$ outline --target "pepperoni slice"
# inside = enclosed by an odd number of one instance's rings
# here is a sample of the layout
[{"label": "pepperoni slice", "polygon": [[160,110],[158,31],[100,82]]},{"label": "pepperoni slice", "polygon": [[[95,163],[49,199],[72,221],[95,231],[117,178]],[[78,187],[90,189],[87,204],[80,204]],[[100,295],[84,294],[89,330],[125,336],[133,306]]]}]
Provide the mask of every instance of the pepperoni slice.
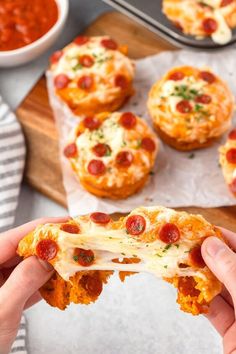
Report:
[{"label": "pepperoni slice", "polygon": [[54,80],[54,84],[57,89],[62,89],[67,87],[70,81],[70,80],[67,75],[63,74],[57,74],[59,75],[55,76]]},{"label": "pepperoni slice", "polygon": [[190,113],[192,110],[192,106],[189,102],[188,100],[183,100],[179,102],[178,102],[176,106],[176,108],[179,112],[184,114],[186,113]]},{"label": "pepperoni slice", "polygon": [[80,230],[78,226],[74,224],[62,224],[60,228],[60,230],[61,230],[68,233],[76,234],[80,233]]},{"label": "pepperoni slice", "polygon": [[89,40],[89,38],[85,36],[79,36],[74,39],[74,43],[75,43],[80,46],[81,45],[82,45],[88,42]]},{"label": "pepperoni slice", "polygon": [[109,145],[101,143],[99,143],[92,148],[92,149],[95,155],[99,157],[108,156],[111,154],[111,147],[110,149]]},{"label": "pepperoni slice", "polygon": [[184,73],[180,71],[175,71],[177,72],[172,72],[174,73],[170,74],[168,79],[170,80],[177,81],[182,80],[185,76],[185,74]]},{"label": "pepperoni slice", "polygon": [[222,0],[220,6],[223,7],[224,7],[232,3],[234,1],[232,0]]},{"label": "pepperoni slice", "polygon": [[129,167],[132,163],[134,158],[132,153],[128,151],[120,151],[116,156],[116,164],[120,166],[121,167]]},{"label": "pepperoni slice", "polygon": [[216,79],[214,75],[214,74],[211,73],[207,71],[201,71],[199,75],[201,79],[209,83],[209,84],[213,83]]},{"label": "pepperoni slice", "polygon": [[192,266],[198,267],[200,268],[204,268],[206,265],[203,259],[201,252],[201,246],[197,246],[190,250],[188,258]]},{"label": "pepperoni slice", "polygon": [[63,51],[59,50],[55,52],[51,55],[50,60],[51,64],[57,63],[62,56],[63,55]]},{"label": "pepperoni slice", "polygon": [[183,27],[179,21],[176,21],[172,23],[174,24],[174,25],[178,30],[183,31]]},{"label": "pepperoni slice", "polygon": [[101,44],[104,48],[112,50],[116,50],[118,47],[117,43],[112,39],[103,39],[101,42]]},{"label": "pepperoni slice", "polygon": [[122,126],[127,129],[131,129],[135,127],[137,121],[136,117],[133,113],[129,112],[126,112],[122,114],[119,121]]},{"label": "pepperoni slice", "polygon": [[195,102],[205,104],[209,104],[212,100],[211,96],[206,94],[201,94],[203,95],[200,95],[195,98]]},{"label": "pepperoni slice", "polygon": [[146,137],[142,139],[141,144],[141,148],[142,148],[150,152],[151,152],[155,151],[156,147],[156,145],[154,141],[152,141],[154,140],[148,137]]},{"label": "pepperoni slice", "polygon": [[132,215],[128,217],[126,221],[126,229],[128,233],[128,234],[135,235],[139,235],[143,233],[146,227],[146,221],[144,217],[140,215]]},{"label": "pepperoni slice", "polygon": [[100,224],[106,224],[110,222],[111,220],[110,216],[108,214],[100,212],[95,212],[90,215],[90,219],[94,222]]},{"label": "pepperoni slice", "polygon": [[231,192],[235,194],[236,192],[236,178],[232,180],[234,181],[231,182],[231,184],[229,184],[229,188]]},{"label": "pepperoni slice", "polygon": [[229,133],[228,138],[232,140],[236,140],[236,129],[234,129]]},{"label": "pepperoni slice", "polygon": [[67,145],[64,150],[64,155],[68,158],[73,158],[77,156],[77,147],[75,143],[70,143],[72,144]]},{"label": "pepperoni slice", "polygon": [[203,20],[202,25],[204,32],[209,35],[213,33],[217,30],[218,26],[217,22],[215,22],[217,21],[211,18],[207,18]]},{"label": "pepperoni slice", "polygon": [[126,89],[128,85],[128,81],[126,77],[127,76],[121,75],[123,74],[118,74],[117,76],[116,74],[115,81],[115,86],[120,87],[122,89]]},{"label": "pepperoni slice", "polygon": [[89,67],[93,66],[94,62],[93,56],[92,58],[90,55],[82,55],[81,57],[80,55],[79,62],[80,64],[85,67]]},{"label": "pepperoni slice", "polygon": [[88,90],[92,88],[94,81],[92,76],[89,76],[85,75],[81,77],[80,77],[77,83],[77,86],[80,88],[84,90]]},{"label": "pepperoni slice", "polygon": [[161,228],[159,233],[159,237],[161,240],[162,241],[168,244],[170,244],[176,242],[180,239],[180,232],[178,228],[175,224],[171,223],[165,223]]},{"label": "pepperoni slice", "polygon": [[85,289],[90,296],[98,296],[101,294],[103,287],[102,281],[100,280],[98,276],[83,275],[79,282],[81,286]]},{"label": "pepperoni slice", "polygon": [[95,117],[93,117],[87,116],[89,117],[85,117],[83,121],[84,126],[90,130],[95,130],[99,128],[101,124],[101,121]]},{"label": "pepperoni slice", "polygon": [[90,266],[94,261],[94,254],[92,250],[87,250],[79,248],[76,248],[74,252],[74,256],[73,257],[74,261],[75,261],[81,265],[87,267],[85,266]]},{"label": "pepperoni slice", "polygon": [[58,251],[58,247],[57,243],[53,240],[49,239],[45,239],[38,242],[36,248],[36,252],[37,256],[43,260],[48,261],[54,259],[56,256]]},{"label": "pepperoni slice", "polygon": [[99,160],[97,160],[93,159],[95,160],[91,160],[88,165],[88,172],[92,175],[97,176],[105,174],[106,168],[103,162]]},{"label": "pepperoni slice", "polygon": [[232,148],[226,152],[226,158],[229,163],[236,164],[236,148]]}]

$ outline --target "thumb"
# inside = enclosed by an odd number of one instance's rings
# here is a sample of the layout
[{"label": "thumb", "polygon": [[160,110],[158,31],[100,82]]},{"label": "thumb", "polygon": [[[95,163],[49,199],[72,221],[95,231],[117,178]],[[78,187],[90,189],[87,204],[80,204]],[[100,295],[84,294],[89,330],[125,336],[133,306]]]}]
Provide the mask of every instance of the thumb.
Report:
[{"label": "thumb", "polygon": [[21,314],[21,313],[26,302],[51,276],[53,272],[52,266],[48,263],[38,259],[38,258],[33,256],[28,258],[24,260],[16,267],[0,290],[0,298],[1,318],[3,314],[2,311],[4,312],[3,318],[11,319],[16,318],[16,314]]},{"label": "thumb", "polygon": [[224,243],[219,239],[215,237],[209,237],[204,241],[201,249],[203,258],[208,266],[211,270],[216,276],[225,286],[229,292],[233,300],[235,307],[236,305],[236,282],[235,284],[236,276],[236,254]]}]

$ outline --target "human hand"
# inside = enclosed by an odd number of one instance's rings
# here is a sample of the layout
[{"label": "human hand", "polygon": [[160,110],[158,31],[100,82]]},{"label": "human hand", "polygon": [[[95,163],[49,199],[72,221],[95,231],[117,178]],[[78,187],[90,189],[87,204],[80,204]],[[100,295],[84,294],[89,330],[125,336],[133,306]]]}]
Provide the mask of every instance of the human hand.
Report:
[{"label": "human hand", "polygon": [[16,228],[0,234],[0,354],[8,354],[17,333],[22,313],[23,310],[33,305],[41,299],[38,289],[50,278],[53,273],[53,269],[50,264],[41,260],[36,257],[30,257],[22,261],[22,259],[15,253],[19,242],[26,234],[30,232],[39,224],[51,222],[64,222],[66,218],[52,218],[48,219],[39,219]]},{"label": "human hand", "polygon": [[236,251],[236,234],[232,232],[222,228],[223,235],[228,242],[232,250],[228,246],[218,239],[214,237],[209,237],[203,242],[202,249],[202,255],[207,265],[220,281],[223,283],[224,287],[222,293],[214,298],[210,305],[209,313],[206,315],[207,317],[219,333],[223,338],[224,354],[236,354],[236,322],[235,318],[236,314],[236,254],[233,252]]}]

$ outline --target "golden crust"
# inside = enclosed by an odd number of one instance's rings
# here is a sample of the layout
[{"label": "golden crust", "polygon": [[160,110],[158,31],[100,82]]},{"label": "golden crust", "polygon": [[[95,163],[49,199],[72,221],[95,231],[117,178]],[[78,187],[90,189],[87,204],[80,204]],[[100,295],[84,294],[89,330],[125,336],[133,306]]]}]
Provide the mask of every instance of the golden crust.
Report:
[{"label": "golden crust", "polygon": [[[146,254],[148,248],[152,254],[151,246],[159,236],[160,230],[165,222],[173,224],[180,230],[181,238],[176,247],[172,246],[173,257],[177,249],[181,248],[181,242],[185,242],[191,250],[196,247],[200,247],[203,241],[207,237],[213,236],[223,239],[221,231],[205,221],[201,216],[188,214],[184,212],[176,212],[162,207],[148,208],[136,208],[129,216],[120,218],[119,220],[110,222],[107,226],[98,226],[103,229],[101,234],[97,236],[99,242],[103,242],[101,239],[102,235],[113,235],[114,230],[118,230],[117,238],[120,233],[120,239],[128,237],[126,233],[122,234],[128,217],[134,215],[141,215],[153,226],[150,230],[138,236],[139,243],[139,247],[144,244]],[[87,304],[96,301],[102,291],[103,285],[107,283],[109,277],[113,272],[112,265],[110,269],[101,271],[84,267],[85,270],[76,272],[69,277],[68,281],[64,279],[56,272],[53,276],[40,290],[43,297],[50,305],[57,307],[63,310],[72,302],[76,303]],[[189,269],[190,273],[182,272],[187,275],[163,276],[163,279],[173,284],[178,290],[178,294],[177,301],[183,311],[192,313],[194,315],[207,312],[209,303],[221,290],[221,284],[210,271],[206,266],[198,266],[186,253],[183,248],[183,253],[179,255],[181,262],[181,268]],[[72,235],[61,231],[61,224],[48,224],[40,226],[33,232],[26,236],[20,243],[18,247],[18,254],[25,257],[37,254],[38,256],[36,247],[39,241],[51,239],[57,241],[60,248],[59,234],[61,239],[63,235],[71,236],[74,244],[76,238],[76,234]],[[125,257],[122,261],[118,258],[111,261],[116,264],[115,269],[120,270],[120,278],[123,282],[126,276],[134,274],[134,271],[130,271],[129,266],[135,263],[139,264],[142,254],[136,249],[138,256]],[[82,216],[67,222],[68,225],[78,225],[82,231],[85,224],[86,226],[86,235],[90,235],[88,229],[91,222],[90,216]],[[57,268],[57,260],[58,256],[49,262]],[[97,231],[92,231],[92,235],[100,231],[98,227]],[[158,263],[160,260],[160,247],[158,257]],[[90,229],[94,230],[93,222]],[[118,240],[117,243],[119,245],[123,243]],[[167,249],[162,252],[164,256]],[[123,246],[119,246],[124,252]],[[127,246],[125,252],[129,252]],[[171,257],[167,255],[167,259],[173,258]],[[93,242],[94,247],[97,242]],[[131,237],[130,241],[135,237]],[[169,274],[167,270],[165,274]]]},{"label": "golden crust", "polygon": [[[203,21],[208,18],[215,19],[217,24],[219,20],[219,14],[217,15],[216,11],[221,15],[228,27],[232,29],[236,27],[236,1],[234,0],[228,5],[223,7],[220,7],[221,0],[214,10],[214,3],[212,7],[210,6],[203,6],[203,2],[194,0],[163,0],[163,12],[171,22],[176,25],[178,29],[182,30],[186,34],[196,36],[199,40],[212,34],[205,32],[203,25]],[[221,44],[227,43],[227,39],[226,42]]]},{"label": "golden crust", "polygon": [[220,147],[219,152],[219,161],[223,174],[226,183],[231,193],[236,197],[236,159],[234,163],[234,161],[228,161],[227,156],[230,150],[235,151],[236,151],[236,129],[233,129],[229,134],[226,143]]},{"label": "golden crust", "polygon": [[194,141],[190,143],[186,142],[182,142],[178,141],[174,138],[165,133],[159,126],[154,123],[154,127],[157,132],[158,135],[162,141],[163,141],[170,146],[177,150],[182,151],[187,151],[204,148],[211,146],[214,141],[216,141],[216,139],[214,138],[209,139],[204,142],[205,143],[201,143],[198,141]]},{"label": "golden crust", "polygon": [[[158,142],[154,133],[148,126],[145,121],[138,117],[133,115],[136,122],[135,126],[131,129],[127,129],[119,122],[123,114],[118,112],[110,113],[105,112],[95,116],[101,123],[98,129],[90,130],[84,126],[82,121],[73,132],[69,144],[75,143],[77,147],[77,155],[69,158],[72,168],[83,187],[89,192],[99,197],[105,198],[118,199],[126,198],[142,189],[149,179],[149,175],[154,165],[158,149]],[[95,160],[103,163],[105,167],[105,171],[100,175],[94,175],[89,172],[89,162]],[[117,155],[126,151],[133,156],[133,160],[129,166],[120,166],[117,162]],[[97,144],[106,144],[109,148],[109,154],[100,157],[96,155],[93,149]],[[146,150],[142,145],[142,140],[147,138],[152,140],[154,147],[152,151]]]},{"label": "golden crust", "polygon": [[[234,110],[234,99],[227,85],[218,77],[208,69],[199,69],[189,66],[183,66],[179,67],[175,67],[170,70],[158,81],[153,85],[150,91],[147,105],[155,128],[165,142],[171,146],[179,150],[187,150],[203,148],[209,146],[229,128]],[[186,104],[190,106],[190,111],[186,112],[179,111],[178,104]],[[202,73],[206,73],[213,76],[213,82],[208,82],[201,78]],[[177,73],[183,76],[178,81],[171,78]],[[202,103],[201,98],[209,100],[209,101]]]},{"label": "golden crust", "polygon": [[[81,45],[76,44],[76,40],[61,50],[61,55],[57,61],[52,63],[50,70],[54,81],[55,91],[56,95],[71,109],[74,114],[79,116],[88,115],[92,115],[106,111],[114,111],[120,108],[125,102],[134,92],[133,86],[134,68],[134,64],[127,56],[127,47],[119,46],[115,49],[110,49],[103,46],[102,41],[110,41],[111,39],[107,36],[101,37],[86,37],[88,41]],[[57,87],[56,82],[58,75],[66,75],[69,79],[67,84]],[[88,77],[92,80],[89,87],[80,86],[80,80],[84,77]],[[84,57],[86,57],[85,64],[80,64]],[[117,80],[118,77],[122,77],[119,84]]]}]

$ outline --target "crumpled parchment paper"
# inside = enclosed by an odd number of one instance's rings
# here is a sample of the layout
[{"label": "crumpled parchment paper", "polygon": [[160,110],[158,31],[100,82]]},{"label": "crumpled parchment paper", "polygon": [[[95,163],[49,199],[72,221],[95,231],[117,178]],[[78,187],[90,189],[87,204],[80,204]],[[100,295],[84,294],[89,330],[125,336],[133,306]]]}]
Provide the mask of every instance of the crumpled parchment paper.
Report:
[{"label": "crumpled parchment paper", "polygon": [[[80,215],[96,211],[111,213],[118,212],[128,212],[134,208],[140,206],[160,205],[170,207],[183,207],[187,206],[214,207],[234,205],[236,201],[231,195],[224,181],[218,161],[218,147],[225,142],[226,136],[209,148],[192,152],[179,152],[160,142],[160,149],[154,169],[154,175],[150,176],[150,181],[142,191],[124,200],[113,200],[97,198],[83,189],[73,173],[68,160],[63,156],[62,151],[67,143],[69,132],[78,122],[78,118],[74,116],[68,108],[54,93],[52,78],[50,72],[47,72],[47,80],[50,103],[53,109],[60,138],[60,152],[64,184],[67,195],[70,216]],[[232,50],[210,53],[205,53],[182,51],[165,52],[136,61],[136,74],[134,82],[136,93],[120,111],[131,111],[147,120],[151,124],[146,105],[149,90],[153,83],[163,76],[165,72],[174,66],[183,65],[192,65],[198,67],[209,67],[223,79],[227,82],[233,93],[236,97],[236,50]]]}]

